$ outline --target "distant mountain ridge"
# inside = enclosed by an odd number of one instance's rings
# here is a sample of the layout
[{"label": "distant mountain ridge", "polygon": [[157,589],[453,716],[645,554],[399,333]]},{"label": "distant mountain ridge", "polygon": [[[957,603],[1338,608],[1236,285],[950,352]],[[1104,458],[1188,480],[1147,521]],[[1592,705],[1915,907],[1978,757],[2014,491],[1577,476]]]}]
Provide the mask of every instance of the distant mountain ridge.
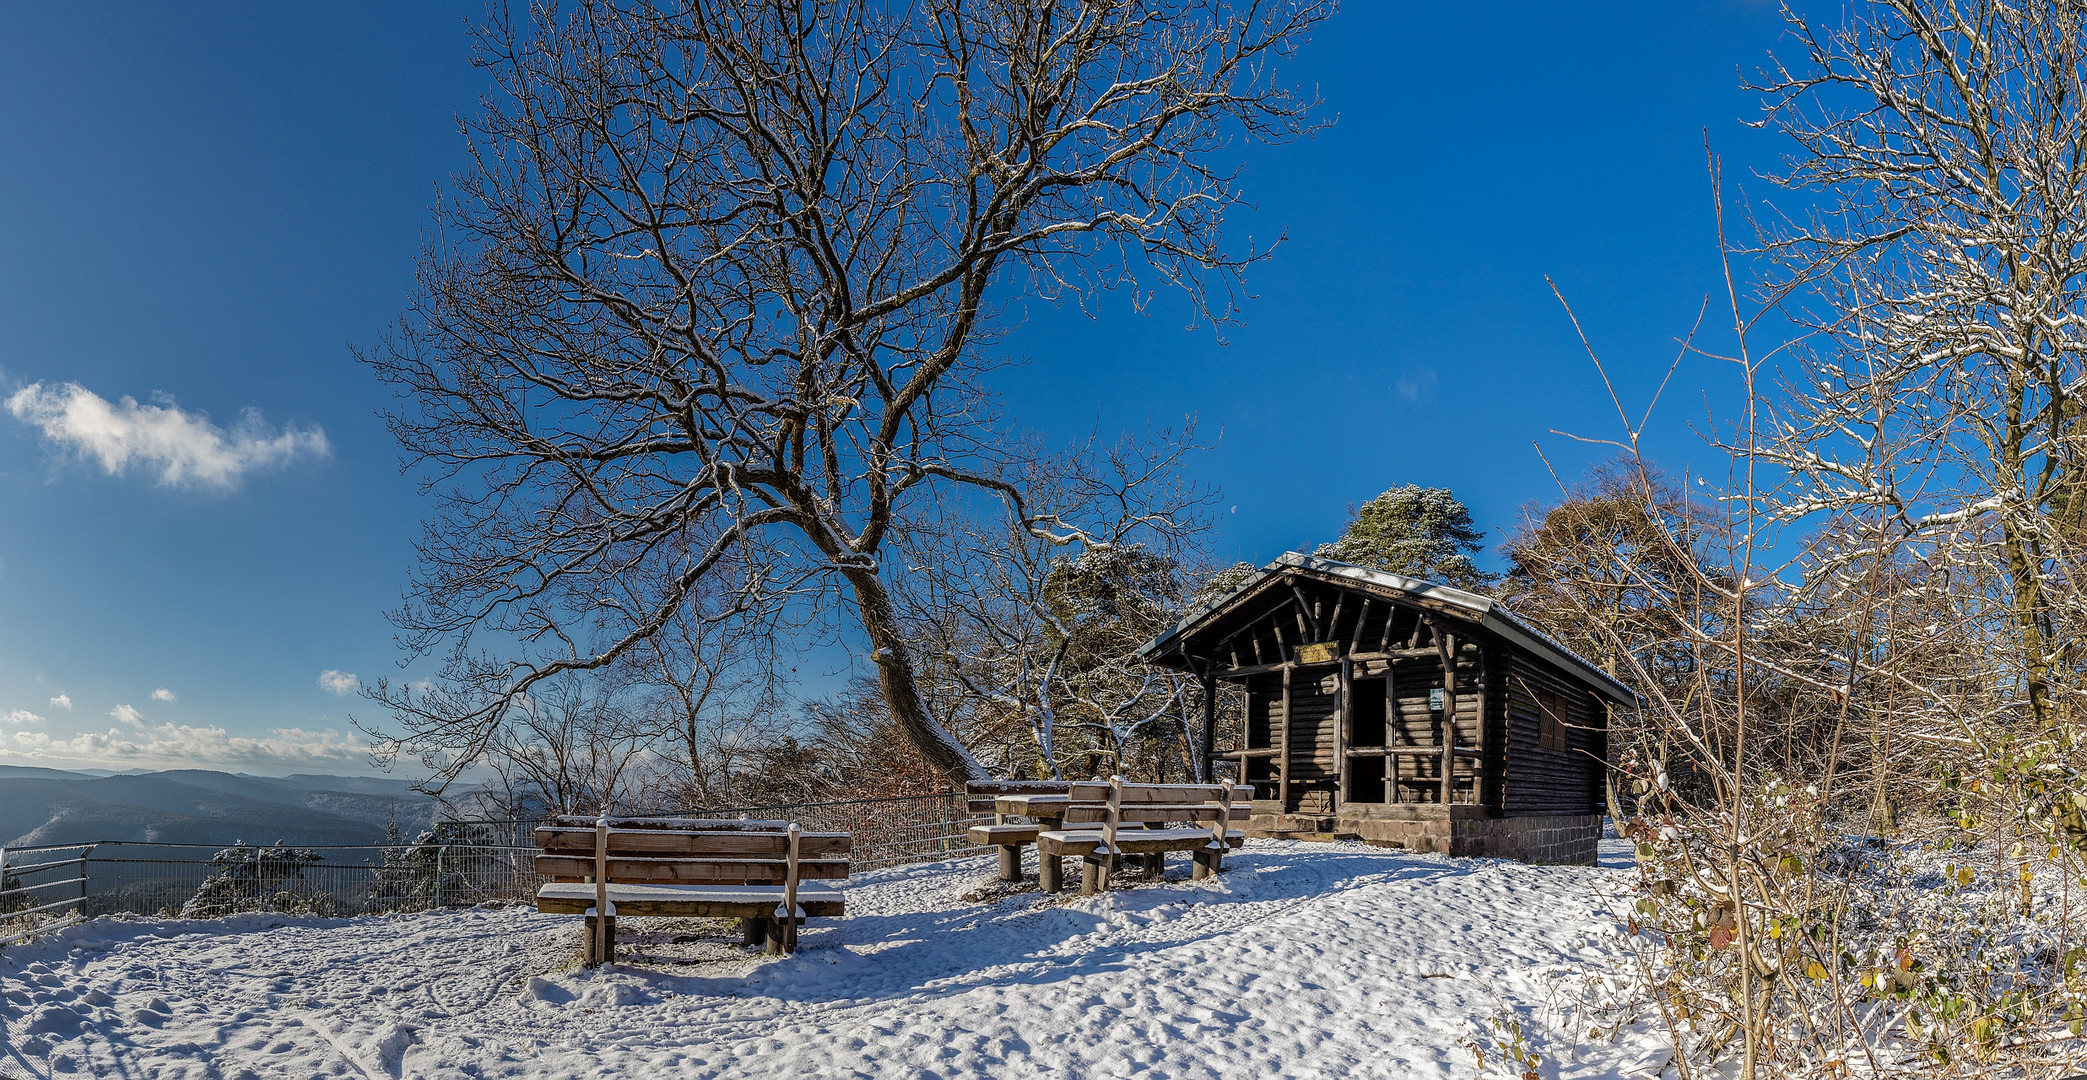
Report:
[{"label": "distant mountain ridge", "polygon": [[430,827],[442,809],[441,802],[412,790],[410,781],[384,777],[351,777],[306,774],[279,778],[255,777],[210,770],[174,770],[103,775],[47,768],[0,765],[0,846],[12,847],[104,841],[123,841],[213,845],[283,842],[316,846],[382,843],[389,822],[409,838]]}]

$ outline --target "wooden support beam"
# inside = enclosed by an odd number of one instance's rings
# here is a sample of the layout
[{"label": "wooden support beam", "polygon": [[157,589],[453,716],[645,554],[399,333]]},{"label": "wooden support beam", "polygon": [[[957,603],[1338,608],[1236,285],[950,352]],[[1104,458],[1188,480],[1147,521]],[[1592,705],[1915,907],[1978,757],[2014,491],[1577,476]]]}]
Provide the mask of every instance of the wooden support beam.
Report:
[{"label": "wooden support beam", "polygon": [[1492,698],[1488,681],[1487,644],[1482,638],[1478,643],[1476,653],[1477,673],[1476,677],[1478,702],[1475,746],[1477,763],[1473,788],[1473,801],[1482,806],[1487,805],[1488,787],[1487,781],[1489,736],[1488,729],[1488,713]]},{"label": "wooden support beam", "polygon": [[1370,598],[1363,597],[1350,637],[1346,653],[1352,654],[1359,651],[1363,630],[1369,616],[1372,602]]},{"label": "wooden support beam", "polygon": [[1345,605],[1346,591],[1336,592],[1336,599],[1329,617],[1324,625],[1324,633],[1321,640],[1334,641],[1340,636],[1339,628],[1341,615]]},{"label": "wooden support beam", "polygon": [[[1395,684],[1394,663],[1387,661],[1384,674],[1386,727],[1385,738],[1387,744],[1397,742],[1403,732],[1398,715],[1398,701]],[[1388,758],[1386,762],[1385,778],[1386,792],[1385,801],[1390,804],[1399,801],[1399,764],[1397,758]],[[1390,633],[1390,619],[1398,610],[1395,606],[1387,615],[1386,638]]]},{"label": "wooden support beam", "polygon": [[1380,636],[1379,651],[1384,652],[1389,650],[1395,623],[1401,609],[1395,604],[1388,604],[1384,627]]},{"label": "wooden support beam", "polygon": [[1207,784],[1215,781],[1214,753],[1217,723],[1217,680],[1212,670],[1206,666],[1199,679],[1203,695],[1203,727],[1201,733],[1201,743],[1200,782]]},{"label": "wooden support beam", "polygon": [[1278,787],[1279,812],[1287,813],[1289,808],[1288,798],[1291,773],[1290,729],[1292,712],[1292,701],[1291,688],[1292,670],[1287,668],[1282,672],[1283,690],[1282,696],[1283,712],[1280,735],[1278,763],[1279,770]]},{"label": "wooden support beam", "polygon": [[1456,636],[1436,626],[1435,633],[1443,665],[1444,713],[1442,735],[1442,769],[1440,802],[1446,805],[1452,803],[1454,796],[1454,779],[1457,701],[1456,672]]},{"label": "wooden support beam", "polygon": [[1333,806],[1337,810],[1350,791],[1350,770],[1347,750],[1352,734],[1350,727],[1353,710],[1350,705],[1352,682],[1352,663],[1344,657],[1340,662],[1336,698],[1336,765],[1337,785]]},{"label": "wooden support beam", "polygon": [[1297,602],[1296,619],[1301,642],[1318,639],[1316,623],[1316,619],[1311,617],[1309,605],[1300,588],[1293,581],[1289,586]]},{"label": "wooden support beam", "polygon": [[1278,672],[1296,665],[1288,662],[1251,665],[1230,669],[1216,674],[1216,677],[1226,679],[1243,679],[1255,675]]}]

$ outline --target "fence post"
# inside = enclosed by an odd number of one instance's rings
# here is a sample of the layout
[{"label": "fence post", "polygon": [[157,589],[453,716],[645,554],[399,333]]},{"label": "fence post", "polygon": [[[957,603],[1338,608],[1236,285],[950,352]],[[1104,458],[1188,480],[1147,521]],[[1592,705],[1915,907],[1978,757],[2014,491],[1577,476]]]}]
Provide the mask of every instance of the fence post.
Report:
[{"label": "fence post", "polygon": [[98,844],[89,844],[83,851],[81,858],[79,901],[76,911],[76,915],[84,920],[87,916],[87,901],[89,893],[89,883],[90,859]]},{"label": "fence post", "polygon": [[440,909],[444,904],[444,880],[445,876],[444,865],[447,844],[438,844],[436,848],[434,894],[434,906]]}]

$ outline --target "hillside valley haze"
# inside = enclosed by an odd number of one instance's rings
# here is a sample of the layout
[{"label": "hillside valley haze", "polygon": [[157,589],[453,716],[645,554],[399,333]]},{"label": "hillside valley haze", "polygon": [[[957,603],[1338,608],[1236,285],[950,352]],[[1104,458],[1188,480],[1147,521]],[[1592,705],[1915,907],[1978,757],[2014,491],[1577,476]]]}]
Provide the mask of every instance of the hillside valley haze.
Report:
[{"label": "hillside valley haze", "polygon": [[304,775],[269,778],[206,770],[175,770],[104,775],[36,767],[0,766],[0,846],[12,847],[106,841],[194,844],[269,843],[281,839],[303,845],[359,845],[383,842],[388,824],[395,821],[402,836],[410,838],[431,826],[442,804],[412,789],[411,782],[393,778]]}]

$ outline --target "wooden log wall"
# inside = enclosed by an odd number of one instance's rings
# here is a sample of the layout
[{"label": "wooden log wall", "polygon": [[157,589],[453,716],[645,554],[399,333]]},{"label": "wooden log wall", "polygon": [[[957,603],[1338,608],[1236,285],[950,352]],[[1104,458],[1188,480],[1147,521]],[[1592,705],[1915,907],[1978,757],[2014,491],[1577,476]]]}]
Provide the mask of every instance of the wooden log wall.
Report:
[{"label": "wooden log wall", "polygon": [[[1603,806],[1603,773],[1606,748],[1603,734],[1606,704],[1577,683],[1530,656],[1515,655],[1504,698],[1507,733],[1503,812],[1509,815],[1598,813]],[[1567,707],[1566,750],[1541,746],[1539,735],[1541,719],[1537,692],[1546,690],[1561,694]]]},{"label": "wooden log wall", "polygon": [[[1474,748],[1480,747],[1480,728],[1487,704],[1481,681],[1484,667],[1479,644],[1460,641],[1456,661],[1458,691],[1454,699],[1454,713],[1431,709],[1432,690],[1444,688],[1442,664],[1432,654],[1358,660],[1354,665],[1358,696],[1367,693],[1382,694],[1385,671],[1391,672],[1396,702],[1387,720],[1388,747],[1437,748],[1453,724],[1456,746]],[[1399,802],[1439,802],[1442,763],[1440,755],[1398,755]],[[1357,766],[1371,754],[1352,755],[1347,802],[1384,802],[1383,765]],[[1452,779],[1453,801],[1469,801],[1481,771],[1481,759],[1466,755],[1456,755]],[[1365,786],[1364,777],[1376,780],[1374,792]],[[1497,753],[1487,753],[1487,760],[1497,760]],[[1350,750],[1369,750],[1359,744]]]},{"label": "wooden log wall", "polygon": [[1334,782],[1338,774],[1338,708],[1341,702],[1338,663],[1297,668],[1291,675],[1288,758],[1290,767],[1288,800],[1295,810],[1309,793],[1325,792],[1324,798],[1314,795],[1311,801],[1324,803],[1326,809],[1331,810]]},{"label": "wooden log wall", "polygon": [[[1240,780],[1255,784],[1258,799],[1282,798],[1294,810],[1306,796],[1316,807],[1322,790],[1345,802],[1440,802],[1445,796],[1443,770],[1445,741],[1454,745],[1446,796],[1452,803],[1478,802],[1504,814],[1582,814],[1600,810],[1606,707],[1583,684],[1435,604],[1412,604],[1301,577],[1270,588],[1233,617],[1196,634],[1192,652],[1215,665],[1214,674],[1246,689],[1244,714],[1221,718],[1232,745],[1221,754],[1242,764]],[[1569,703],[1567,748],[1540,745],[1538,693],[1544,689],[1563,694]],[[1393,692],[1379,736],[1375,712],[1358,713],[1354,703],[1370,697],[1382,702],[1388,675]],[[1433,690],[1447,689],[1448,714],[1429,707]],[[1453,648],[1453,677],[1445,688],[1443,654]]]}]

